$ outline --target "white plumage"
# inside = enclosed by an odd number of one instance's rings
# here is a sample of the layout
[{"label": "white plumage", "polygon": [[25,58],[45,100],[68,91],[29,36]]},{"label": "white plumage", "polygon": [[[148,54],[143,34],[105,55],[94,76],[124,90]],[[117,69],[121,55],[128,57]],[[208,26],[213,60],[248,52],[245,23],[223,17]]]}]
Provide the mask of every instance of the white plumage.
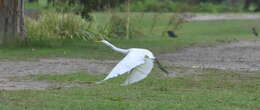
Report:
[{"label": "white plumage", "polygon": [[153,54],[149,50],[145,49],[136,48],[126,49],[121,49],[116,47],[110,43],[104,40],[100,41],[114,50],[121,53],[126,54],[127,54],[112,70],[108,75],[103,81],[113,78],[126,73],[130,73],[129,77],[126,80],[123,84],[123,85],[127,85],[132,84],[138,82],[147,77],[147,76],[151,71],[153,67],[153,63],[155,58]]}]

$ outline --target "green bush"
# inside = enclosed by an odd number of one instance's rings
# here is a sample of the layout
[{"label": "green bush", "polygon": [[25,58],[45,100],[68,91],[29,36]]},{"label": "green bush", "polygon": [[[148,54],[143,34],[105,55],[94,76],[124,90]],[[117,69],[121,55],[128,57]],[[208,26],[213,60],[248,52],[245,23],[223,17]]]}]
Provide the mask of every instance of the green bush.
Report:
[{"label": "green bush", "polygon": [[94,32],[90,31],[91,25],[92,24],[88,22],[81,18],[81,16],[69,13],[67,14],[62,14],[54,12],[50,12],[40,15],[38,19],[26,18],[25,22],[27,30],[27,32],[29,40],[66,40],[70,39],[77,40],[87,40],[96,39],[101,36],[97,36]]},{"label": "green bush", "polygon": [[198,7],[197,5],[198,9],[197,7],[196,11],[201,12],[209,12],[213,13],[228,12],[232,12],[236,10],[234,9],[233,9],[228,6],[222,5],[224,4],[220,4],[206,3],[200,3]]},{"label": "green bush", "polygon": [[[235,12],[239,11],[241,7],[232,7],[226,3],[219,4],[219,3],[201,2],[193,2],[193,3],[189,1],[174,0],[176,1],[170,0],[140,0],[132,2],[131,3],[131,8],[130,6],[131,11],[138,12],[207,12],[211,13],[226,12]],[[127,5],[125,4],[123,4],[116,8],[122,11],[126,11],[127,9]]]},{"label": "green bush", "polygon": [[[138,30],[134,25],[135,20],[133,19],[131,19],[130,23],[129,21],[129,25],[127,19],[128,19],[127,17],[123,17],[115,15],[111,15],[113,16],[111,17],[109,23],[106,25],[108,26],[107,31],[108,31],[106,35],[107,37],[117,39],[131,39],[138,36],[144,36],[144,34],[142,32],[138,31]],[[127,25],[129,26],[127,29]],[[127,33],[128,31],[128,35],[127,37]]]},{"label": "green bush", "polygon": [[[171,10],[172,10],[172,8],[173,2],[169,0],[162,1],[156,0],[142,0],[144,1],[140,1],[132,2],[131,5],[131,11],[136,11],[136,12],[140,11],[145,12],[167,12]],[[123,4],[119,6],[118,9],[124,11],[128,10],[127,9],[127,5],[125,4]]]}]

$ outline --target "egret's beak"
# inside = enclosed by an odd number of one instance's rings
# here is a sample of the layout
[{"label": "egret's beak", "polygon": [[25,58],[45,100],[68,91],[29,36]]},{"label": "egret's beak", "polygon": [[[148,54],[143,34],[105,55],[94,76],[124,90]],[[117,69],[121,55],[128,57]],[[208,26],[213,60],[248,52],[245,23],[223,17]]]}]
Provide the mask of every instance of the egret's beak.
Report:
[{"label": "egret's beak", "polygon": [[101,41],[94,41],[97,43],[101,43]]}]

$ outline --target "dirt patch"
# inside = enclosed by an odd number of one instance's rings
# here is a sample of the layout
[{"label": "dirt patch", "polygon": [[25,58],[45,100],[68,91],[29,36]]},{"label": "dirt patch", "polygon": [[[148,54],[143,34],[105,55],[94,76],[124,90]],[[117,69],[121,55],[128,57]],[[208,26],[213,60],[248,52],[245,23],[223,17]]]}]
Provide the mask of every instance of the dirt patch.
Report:
[{"label": "dirt patch", "polygon": [[225,20],[240,19],[260,19],[260,14],[240,14],[228,13],[226,14],[188,14],[184,15],[187,16],[188,20],[193,21],[198,21],[213,20]]},{"label": "dirt patch", "polygon": [[1,77],[2,77],[23,76],[35,74],[63,74],[79,72],[86,72],[90,74],[103,74],[109,72],[117,62],[118,61],[108,60],[98,60],[78,59],[73,59],[61,58],[57,58],[55,59],[41,59],[37,61],[0,61],[0,73]]},{"label": "dirt patch", "polygon": [[75,86],[87,86],[86,84],[72,83],[58,83],[43,81],[13,81],[8,79],[15,77],[19,77],[36,74],[66,74],[78,72],[83,72],[91,74],[105,74],[109,72],[118,61],[110,60],[99,60],[77,59],[57,58],[55,59],[41,59],[37,61],[0,61],[0,90],[16,90],[27,89],[42,90],[52,88],[74,87]]},{"label": "dirt patch", "polygon": [[239,42],[235,42],[235,43],[219,45],[214,47],[201,47],[184,49],[184,50],[174,53],[164,54],[159,56],[159,58],[169,65],[180,66],[196,68],[211,68],[227,70],[241,70],[256,71],[260,71],[260,42],[252,41],[243,41]]},{"label": "dirt patch", "polygon": [[37,90],[54,89],[65,88],[69,87],[73,87],[88,86],[88,84],[82,83],[58,83],[43,81],[13,81],[6,79],[0,79],[0,90]]}]

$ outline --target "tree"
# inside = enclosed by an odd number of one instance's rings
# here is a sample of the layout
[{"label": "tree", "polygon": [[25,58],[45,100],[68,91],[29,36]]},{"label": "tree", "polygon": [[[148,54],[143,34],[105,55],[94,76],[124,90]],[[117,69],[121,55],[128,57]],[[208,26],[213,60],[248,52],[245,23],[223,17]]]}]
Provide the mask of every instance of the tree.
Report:
[{"label": "tree", "polygon": [[[79,14],[85,18],[87,19],[91,17],[90,16],[89,13],[93,11],[101,11],[109,8],[113,8],[119,5],[120,4],[124,3],[128,0],[48,0],[48,4],[50,4],[54,5],[54,8],[55,7],[59,7],[55,5],[59,4],[57,5],[64,3],[62,4],[66,3],[70,6],[68,7],[73,7],[73,5],[80,5],[83,7],[79,10],[78,10],[77,14]],[[64,6],[66,6],[65,4]]]},{"label": "tree", "polygon": [[37,2],[39,1],[37,0],[28,0],[30,3]]},{"label": "tree", "polygon": [[21,40],[25,40],[26,39],[24,21],[24,9],[23,4],[24,6],[24,0],[0,0],[0,37],[0,44],[5,43],[9,43],[7,42],[13,41],[17,39]]},{"label": "tree", "polygon": [[260,11],[260,1],[258,0],[245,0],[244,5],[244,10],[247,10],[248,11],[250,6],[253,4],[257,5],[256,6],[256,9],[253,11],[257,11],[255,12]]},{"label": "tree", "polygon": [[248,10],[250,6],[250,4],[254,1],[252,0],[245,0],[244,6],[244,10]]},{"label": "tree", "polygon": [[260,10],[260,1],[258,0],[254,1],[256,2],[257,8],[253,11],[259,12]]}]

